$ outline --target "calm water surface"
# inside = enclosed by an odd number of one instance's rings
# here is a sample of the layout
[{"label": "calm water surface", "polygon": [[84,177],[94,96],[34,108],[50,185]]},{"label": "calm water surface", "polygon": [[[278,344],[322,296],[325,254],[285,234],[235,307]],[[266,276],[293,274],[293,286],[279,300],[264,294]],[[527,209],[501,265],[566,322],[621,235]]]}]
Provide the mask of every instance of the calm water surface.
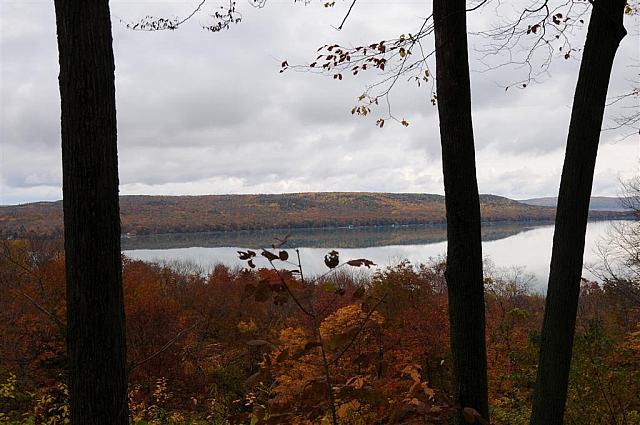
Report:
[{"label": "calm water surface", "polygon": [[[404,258],[415,264],[426,262],[446,254],[445,228],[440,226],[409,226],[397,228],[306,230],[292,231],[288,242],[299,250],[305,275],[316,275],[328,271],[322,260],[329,250],[336,249],[340,254],[341,261],[360,258],[365,258],[374,262],[380,267],[396,264]],[[221,263],[231,266],[247,266],[238,257],[237,251],[271,246],[273,238],[290,232],[269,230],[254,232],[234,232],[217,234],[183,235],[164,235],[124,238],[123,247],[128,258],[150,261],[188,260],[195,262],[207,270],[216,264]],[[483,255],[490,258],[496,267],[507,268],[514,266],[523,266],[527,272],[534,275],[534,287],[540,290],[546,287],[550,263],[553,232],[553,224],[519,223],[483,226]],[[584,260],[586,265],[598,261],[596,250],[598,241],[605,237],[611,221],[602,221],[588,223]],[[257,266],[267,265],[267,261],[258,255]],[[583,275],[588,278],[596,278],[584,269]],[[295,256],[294,250],[288,249],[291,257]]]}]

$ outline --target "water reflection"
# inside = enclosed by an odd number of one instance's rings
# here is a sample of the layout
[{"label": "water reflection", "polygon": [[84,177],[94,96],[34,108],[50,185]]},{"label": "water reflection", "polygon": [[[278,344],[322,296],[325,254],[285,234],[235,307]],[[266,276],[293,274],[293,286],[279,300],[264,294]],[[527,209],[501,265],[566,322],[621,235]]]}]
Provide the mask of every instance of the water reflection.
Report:
[{"label": "water reflection", "polygon": [[[244,247],[256,249],[262,247],[267,247],[276,239],[289,235],[289,247],[341,248],[358,248],[379,247],[393,245],[420,245],[437,243],[446,241],[446,225],[406,225],[399,226],[355,227],[312,229],[290,229],[253,231],[219,232],[187,234],[167,234],[123,237],[122,244],[124,250],[181,248],[194,247]],[[482,228],[482,240],[488,241],[506,238],[537,227],[550,225],[550,222],[540,222],[531,221],[525,222],[485,224]]]},{"label": "water reflection", "polygon": [[[444,226],[403,226],[393,227],[328,229],[243,232],[226,232],[190,235],[154,235],[123,239],[123,248],[127,257],[149,261],[158,260],[187,260],[194,261],[206,269],[218,263],[241,267],[247,265],[238,259],[237,250],[266,248],[277,238],[289,233],[290,246],[298,248],[305,273],[311,275],[323,274],[327,269],[323,262],[324,256],[331,249],[339,250],[342,261],[358,258],[367,258],[382,267],[407,259],[415,264],[430,261],[446,254],[446,231]],[[526,266],[526,271],[535,275],[534,287],[543,289],[547,283],[553,234],[553,225],[549,223],[528,223],[495,224],[483,226],[483,254],[490,257],[496,267]],[[598,261],[595,249],[598,240],[603,237],[610,221],[589,222],[586,241],[585,263]],[[258,266],[267,264],[262,258],[258,258]],[[583,274],[588,278],[595,278],[585,270]]]}]

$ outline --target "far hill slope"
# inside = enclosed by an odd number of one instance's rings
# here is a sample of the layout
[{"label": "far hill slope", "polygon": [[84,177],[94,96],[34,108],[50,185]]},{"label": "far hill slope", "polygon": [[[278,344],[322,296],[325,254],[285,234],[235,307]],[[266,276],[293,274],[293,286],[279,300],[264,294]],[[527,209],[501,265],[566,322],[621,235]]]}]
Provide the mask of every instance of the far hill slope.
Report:
[{"label": "far hill slope", "polygon": [[[627,210],[622,204],[619,198],[613,197],[593,196],[595,197],[591,197],[590,207],[590,211],[625,211]],[[544,197],[542,198],[536,198],[524,200],[518,201],[529,205],[556,207],[557,205],[557,197]]]},{"label": "far hill slope", "polygon": [[[123,233],[140,234],[181,233],[279,228],[300,228],[391,225],[445,223],[444,197],[439,195],[412,194],[335,192],[270,195],[154,196],[121,196],[121,217]],[[49,234],[60,234],[62,229],[62,201],[0,207],[0,235],[18,235],[33,231]],[[553,208],[528,205],[495,195],[481,195],[482,216],[484,222],[535,220],[552,220],[556,212]],[[615,214],[600,212],[594,218],[614,218]]]}]

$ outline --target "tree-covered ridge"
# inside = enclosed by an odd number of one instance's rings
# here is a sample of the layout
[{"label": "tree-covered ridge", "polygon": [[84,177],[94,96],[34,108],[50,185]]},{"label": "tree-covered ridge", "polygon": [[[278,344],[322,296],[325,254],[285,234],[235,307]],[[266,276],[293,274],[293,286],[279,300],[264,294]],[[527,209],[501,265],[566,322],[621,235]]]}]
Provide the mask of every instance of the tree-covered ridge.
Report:
[{"label": "tree-covered ridge", "polygon": [[[185,233],[283,228],[307,228],[361,226],[377,226],[445,223],[444,197],[440,195],[406,193],[318,192],[311,193],[244,195],[168,196],[121,196],[121,220],[123,233],[140,234]],[[31,231],[53,235],[61,234],[63,213],[61,201],[55,202],[41,202],[12,206],[0,206],[0,233],[4,236],[21,236]],[[553,220],[555,213],[555,208],[528,205],[503,197],[492,195],[480,195],[483,222],[535,220]],[[620,218],[621,212],[591,212],[594,219]]]}]

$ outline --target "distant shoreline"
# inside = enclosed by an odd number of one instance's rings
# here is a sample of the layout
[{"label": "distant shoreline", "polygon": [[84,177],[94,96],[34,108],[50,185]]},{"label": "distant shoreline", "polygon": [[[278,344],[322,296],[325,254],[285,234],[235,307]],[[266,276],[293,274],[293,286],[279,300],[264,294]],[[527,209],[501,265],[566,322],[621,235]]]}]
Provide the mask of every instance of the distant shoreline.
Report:
[{"label": "distant shoreline", "polygon": [[[437,226],[446,224],[445,200],[443,195],[410,193],[322,192],[272,195],[137,196],[124,196],[120,197],[121,233],[125,236],[141,235],[186,234],[261,230],[316,229],[361,227],[368,228],[415,225]],[[0,237],[22,237],[35,234],[57,237],[63,234],[63,216],[62,201],[0,207]],[[480,204],[484,224],[495,223],[554,221],[555,207],[533,205],[494,195],[480,195]],[[591,220],[624,219],[632,217],[632,213],[618,210],[595,210],[590,212]],[[614,202],[612,198],[605,202]]]},{"label": "distant shoreline", "polygon": [[[300,246],[329,246],[337,248],[356,248],[368,246],[426,244],[446,241],[446,223],[426,224],[391,226],[330,227],[318,228],[245,230],[192,233],[176,233],[141,235],[122,235],[122,247],[124,251],[147,249],[168,249],[198,247],[208,248],[227,247],[241,247],[255,249],[266,248],[289,235],[287,248],[294,248]],[[533,229],[553,226],[554,222],[549,220],[525,220],[518,222],[511,221],[482,223],[482,241],[490,241],[511,236]],[[615,219],[589,220],[593,222],[619,220]]]},{"label": "distant shoreline", "polygon": [[[441,227],[446,229],[446,220],[441,222],[436,222],[404,224],[344,226],[304,227],[287,227],[251,229],[225,230],[215,230],[200,232],[179,232],[157,233],[142,235],[122,233],[121,237],[126,238],[130,237],[153,236],[182,235],[203,235],[258,232],[279,231],[286,236],[286,232],[295,231],[312,231],[362,229],[380,229],[404,228],[421,226],[428,227]],[[555,224],[555,219],[520,219],[522,220],[481,221],[481,226],[497,226],[511,224],[527,224],[531,223],[535,227]],[[588,217],[589,222],[620,220],[634,220],[635,218],[632,213],[624,211],[594,210],[599,212],[610,213],[612,215],[592,217]]]}]

